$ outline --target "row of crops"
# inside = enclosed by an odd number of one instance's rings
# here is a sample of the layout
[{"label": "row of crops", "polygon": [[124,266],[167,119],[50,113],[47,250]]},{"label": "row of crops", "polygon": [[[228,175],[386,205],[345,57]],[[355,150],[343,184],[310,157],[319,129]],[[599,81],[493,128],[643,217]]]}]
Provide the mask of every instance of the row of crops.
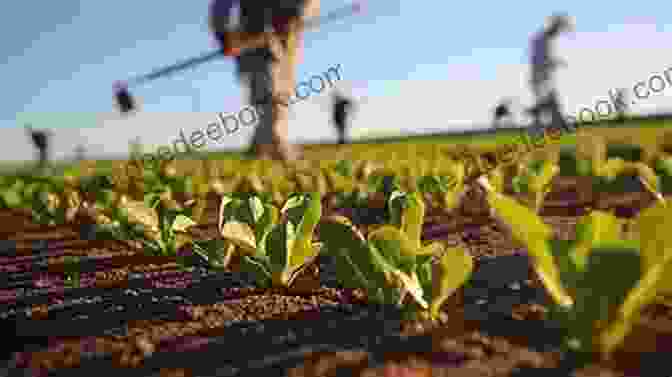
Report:
[{"label": "row of crops", "polygon": [[[300,298],[318,292],[327,301],[302,315],[326,320],[332,310],[342,314],[345,302],[351,327],[362,320],[372,335],[364,340],[343,339],[341,347],[396,345],[397,350],[431,349],[431,342],[381,335],[398,331],[373,325],[382,321],[395,328],[402,321],[445,322],[447,304],[456,294],[475,281],[482,265],[464,244],[445,242],[449,235],[462,230],[446,221],[480,205],[524,248],[553,320],[561,330],[564,351],[609,358],[640,323],[644,308],[669,298],[672,286],[668,280],[671,255],[664,231],[672,220],[665,197],[672,174],[672,157],[664,152],[644,159],[635,146],[607,145],[597,138],[578,141],[575,149],[556,153],[520,155],[507,166],[495,164],[497,152],[454,151],[442,146],[383,146],[365,159],[304,161],[291,166],[271,161],[168,161],[149,167],[133,161],[116,164],[111,172],[87,175],[37,176],[2,176],[0,200],[6,212],[29,218],[47,229],[77,229],[81,238],[123,244],[122,250],[74,255],[58,245],[21,247],[17,241],[4,244],[0,264],[4,282],[0,296],[3,324],[15,325],[19,334],[44,338],[80,337],[80,347],[85,347],[87,338],[122,331],[129,321],[178,321],[193,317],[193,306],[207,306],[264,292]],[[587,209],[575,225],[574,240],[560,239],[541,216],[548,196],[561,177],[581,178],[575,189]],[[226,333],[203,338],[165,337],[159,342],[167,351],[159,357],[129,356],[137,367],[145,359],[143,375],[160,365],[187,363],[174,359],[176,350],[229,347],[234,333],[252,337],[261,322],[240,320]],[[257,331],[260,337],[269,331],[284,339],[267,352],[276,354],[289,345],[337,336],[337,329],[299,326],[290,332],[288,319],[275,330]],[[651,197],[650,205],[625,219],[610,208],[604,196],[643,190]],[[100,271],[135,265],[121,277],[102,276]],[[231,376],[244,369],[239,358],[230,357]],[[89,353],[90,367],[110,356]],[[359,291],[363,298],[344,297],[342,289]],[[195,235],[208,226],[216,231],[205,237]],[[284,358],[296,363],[302,354]],[[325,287],[333,287],[338,293],[326,293]],[[389,309],[379,312],[373,304]]]}]

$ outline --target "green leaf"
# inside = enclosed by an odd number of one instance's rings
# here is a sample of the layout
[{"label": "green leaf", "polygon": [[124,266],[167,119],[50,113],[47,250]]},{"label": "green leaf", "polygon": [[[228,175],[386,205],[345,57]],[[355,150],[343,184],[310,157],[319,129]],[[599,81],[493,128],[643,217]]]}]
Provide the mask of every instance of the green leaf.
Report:
[{"label": "green leaf", "polygon": [[432,278],[439,283],[432,290],[432,298],[430,304],[430,313],[433,319],[438,318],[441,306],[448,298],[470,278],[474,268],[474,259],[468,251],[461,247],[456,247],[447,249],[440,260],[438,271],[440,275]]},{"label": "green leaf", "polygon": [[37,182],[32,182],[26,185],[25,185],[22,191],[22,200],[28,202],[32,201],[34,198],[36,193],[38,193],[42,186],[42,184]]},{"label": "green leaf", "polygon": [[572,257],[576,265],[581,269],[585,266],[588,255],[592,247],[597,244],[609,241],[616,241],[621,239],[622,231],[622,226],[619,219],[610,213],[602,211],[594,210],[583,216],[576,225],[576,240],[573,247],[572,253]]},{"label": "green leaf", "polygon": [[[284,214],[285,213],[293,209],[295,209],[303,205],[306,198],[307,197],[302,194],[295,194],[290,197],[285,203],[280,212]],[[300,217],[300,213],[299,211],[299,215]]]},{"label": "green leaf", "polygon": [[407,197],[407,206],[402,214],[402,220],[401,229],[404,234],[408,237],[409,241],[413,243],[413,247],[417,250],[419,250],[421,246],[422,227],[424,222],[425,210],[426,212],[424,200],[418,192],[409,193]]},{"label": "green leaf", "polygon": [[274,225],[266,238],[265,248],[271,264],[272,274],[274,278],[274,284],[281,284],[281,277],[286,265],[288,242],[291,243],[291,234],[288,234],[293,231],[287,223],[281,223]]},{"label": "green leaf", "polygon": [[5,205],[9,208],[14,209],[20,207],[22,203],[22,200],[20,195],[17,191],[13,189],[8,189],[10,190],[3,191],[2,194],[2,198],[4,202]]},{"label": "green leaf", "polygon": [[234,202],[234,198],[223,194],[220,204],[218,214],[218,229],[221,231],[224,223],[230,220],[233,220],[232,215],[232,206],[235,206],[236,202]]},{"label": "green leaf", "polygon": [[402,217],[403,211],[407,208],[408,204],[408,197],[407,193],[400,191],[393,191],[388,200],[391,218],[392,224],[397,226],[401,228],[402,224]]},{"label": "green leaf", "polygon": [[651,206],[641,211],[635,219],[635,230],[639,235],[640,244],[644,268],[649,269],[656,265],[663,257],[667,251],[672,248],[672,232],[669,231],[672,224],[672,207],[663,202],[656,202]]},{"label": "green leaf", "polygon": [[513,238],[519,242],[525,245],[532,260],[535,271],[545,287],[556,303],[565,306],[571,306],[572,300],[562,285],[559,271],[556,265],[548,242],[553,236],[552,229],[534,212],[513,199],[496,192],[482,176],[478,181],[481,186],[485,188],[487,202],[497,215],[510,229]]},{"label": "green leaf", "polygon": [[384,300],[382,292],[386,287],[386,281],[383,267],[376,258],[363,238],[353,230],[351,226],[333,220],[321,224],[320,233],[321,238],[325,244],[325,252],[336,258],[336,274],[339,281],[347,288],[355,289],[360,288],[365,289],[370,299],[375,300]]},{"label": "green leaf", "polygon": [[389,264],[398,269],[408,274],[414,273],[415,267],[415,245],[397,228],[390,226],[383,226],[378,229],[370,233],[368,238],[369,244],[376,248]]},{"label": "green leaf", "polygon": [[344,177],[351,177],[352,175],[353,170],[352,163],[348,160],[341,160],[335,165],[334,169],[337,173]]},{"label": "green leaf", "polygon": [[197,225],[198,224],[188,217],[183,215],[178,215],[173,222],[171,228],[172,231],[182,232],[186,232],[190,227]]},{"label": "green leaf", "polygon": [[143,200],[144,204],[148,207],[154,209],[157,207],[161,200],[160,198],[160,194],[158,193],[150,193],[145,195],[144,194]]},{"label": "green leaf", "polygon": [[592,162],[591,160],[583,159],[578,159],[576,165],[576,169],[579,176],[589,176],[593,174],[593,169]]},{"label": "green leaf", "polygon": [[266,239],[268,235],[271,231],[274,225],[278,224],[279,218],[279,211],[276,207],[271,204],[264,204],[265,209],[262,216],[259,220],[254,229],[257,242],[257,253],[261,255],[266,255]]},{"label": "green leaf", "polygon": [[552,182],[553,178],[559,173],[559,167],[551,160],[543,160],[538,170],[535,172],[530,179],[529,184],[531,190],[536,193],[543,193]]},{"label": "green leaf", "polygon": [[246,272],[254,276],[256,281],[257,285],[262,288],[270,288],[272,280],[272,276],[268,260],[263,257],[244,256],[241,260],[240,264],[240,268],[242,272]]},{"label": "green leaf", "polygon": [[193,243],[193,251],[207,262],[211,267],[218,268],[227,268],[231,258],[235,252],[235,246],[234,244],[222,239],[210,239],[212,240],[198,241]]},{"label": "green leaf", "polygon": [[[596,245],[590,252],[587,265],[577,290],[574,309],[572,313],[572,327],[576,338],[580,340],[583,346],[593,343],[593,334],[597,328],[602,328],[617,316],[617,311],[630,291],[637,285],[641,275],[641,271],[639,251],[625,242],[615,242]],[[613,278],[614,271],[618,271],[618,279]]]},{"label": "green leaf", "polygon": [[231,242],[241,249],[245,253],[253,255],[256,253],[256,241],[255,234],[251,227],[246,223],[235,221],[230,221],[223,224],[221,228],[221,234],[223,238]]},{"label": "green leaf", "polygon": [[549,247],[557,264],[560,274],[562,285],[568,289],[572,293],[576,291],[578,283],[581,278],[581,271],[576,264],[572,255],[572,249],[574,245],[574,241],[568,240],[553,239],[548,241]]},{"label": "green leaf", "polygon": [[271,259],[277,271],[282,271],[279,282],[284,285],[290,285],[298,271],[316,258],[319,250],[312,241],[313,235],[321,216],[321,202],[319,193],[297,195],[289,199],[283,208],[283,212],[287,213],[284,236],[275,236],[285,239],[284,248],[277,246],[269,248],[268,241],[266,244],[267,250],[276,255],[278,259]]},{"label": "green leaf", "polygon": [[105,190],[98,191],[96,197],[96,202],[102,204],[103,208],[109,208],[113,206],[116,200],[117,196],[117,195],[113,190],[109,189],[103,189]]},{"label": "green leaf", "polygon": [[250,212],[251,210],[253,220],[255,224],[258,222],[263,215],[265,210],[265,208],[263,204],[259,198],[255,196],[256,197],[251,197],[249,200]]},{"label": "green leaf", "polygon": [[672,251],[668,251],[658,263],[648,269],[633,289],[629,291],[614,320],[598,335],[598,341],[602,354],[609,356],[616,348],[622,344],[625,338],[632,329],[634,324],[640,319],[643,309],[657,299],[658,295],[662,293],[660,290],[662,284],[669,275],[664,272],[670,268],[672,260]]},{"label": "green leaf", "polygon": [[417,183],[418,189],[422,192],[431,193],[435,193],[444,192],[448,190],[448,186],[437,176],[423,176],[418,179]]},{"label": "green leaf", "polygon": [[464,186],[460,186],[455,189],[448,190],[448,191],[442,194],[442,201],[445,211],[451,211],[457,208],[464,193],[466,188]]},{"label": "green leaf", "polygon": [[656,168],[664,174],[668,176],[672,176],[672,157],[661,157],[657,159],[656,164]]},{"label": "green leaf", "polygon": [[400,304],[406,294],[410,294],[418,305],[422,308],[425,309],[429,308],[429,304],[425,300],[421,284],[416,274],[412,271],[410,274],[395,268],[391,268],[388,273],[393,282],[393,286],[400,290],[400,298],[397,304]]},{"label": "green leaf", "polygon": [[432,275],[432,269],[433,255],[421,255],[416,257],[416,268],[415,272],[418,277],[424,293],[424,297],[427,302],[431,301],[432,297],[433,284]]}]

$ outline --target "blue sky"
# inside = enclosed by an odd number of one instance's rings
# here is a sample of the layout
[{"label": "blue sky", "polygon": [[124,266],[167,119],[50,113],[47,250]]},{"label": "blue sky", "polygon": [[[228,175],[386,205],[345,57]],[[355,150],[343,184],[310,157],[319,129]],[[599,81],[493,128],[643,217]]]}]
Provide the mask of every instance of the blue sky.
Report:
[{"label": "blue sky", "polygon": [[[607,3],[570,0],[554,3],[521,1],[509,2],[476,1],[464,2],[425,1],[397,0],[369,0],[364,14],[334,22],[305,37],[305,51],[296,78],[308,77],[337,64],[343,64],[343,87],[363,103],[353,128],[383,128],[407,132],[465,127],[489,119],[488,112],[499,96],[512,95],[527,105],[526,69],[529,37],[543,25],[546,16],[558,10],[567,12],[575,18],[578,32],[566,39],[563,50],[571,68],[561,74],[560,88],[568,108],[592,103],[614,86],[627,86],[656,72],[672,66],[672,55],[666,47],[672,30],[661,12],[666,3],[655,1]],[[74,1],[62,0],[55,2],[15,1],[0,16],[0,32],[4,36],[0,74],[5,93],[0,111],[0,131],[7,146],[0,151],[0,161],[31,158],[31,149],[21,128],[26,121],[37,127],[53,127],[56,155],[68,155],[78,143],[86,144],[93,153],[125,153],[128,141],[137,136],[152,146],[171,141],[182,127],[186,131],[203,127],[216,112],[236,112],[243,103],[232,60],[221,60],[133,90],[141,102],[143,112],[132,119],[121,119],[113,113],[111,83],[205,51],[213,47],[206,21],[209,0],[170,3],[157,0]],[[295,107],[291,135],[295,140],[334,138],[328,122],[326,95],[321,95]],[[642,111],[654,111],[670,104],[667,91]],[[348,4],[340,0],[322,0],[322,13]],[[218,147],[241,147],[252,132],[241,132],[239,139]],[[184,121],[175,124],[176,113],[183,113]]]}]

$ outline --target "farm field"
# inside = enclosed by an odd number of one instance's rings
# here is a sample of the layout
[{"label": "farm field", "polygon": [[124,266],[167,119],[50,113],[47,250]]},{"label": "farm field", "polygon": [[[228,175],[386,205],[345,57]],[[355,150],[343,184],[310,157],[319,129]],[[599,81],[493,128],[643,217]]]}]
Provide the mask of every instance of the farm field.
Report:
[{"label": "farm field", "polygon": [[[517,142],[517,131],[485,136],[433,136],[400,142],[306,146],[306,161],[293,165],[239,159],[235,154],[211,153],[200,158],[170,161],[154,169],[123,161],[84,162],[80,168],[49,176],[7,175],[0,177],[0,267],[3,334],[17,333],[6,356],[9,375],[90,375],[105,368],[136,376],[449,376],[524,376],[545,373],[564,376],[652,376],[666,371],[663,357],[672,350],[671,238],[664,232],[672,218],[667,202],[672,194],[672,142],[666,120],[625,126],[584,128],[534,153],[517,153],[511,164],[497,168],[491,158],[503,144]],[[455,152],[459,143],[475,158],[463,162]]]}]

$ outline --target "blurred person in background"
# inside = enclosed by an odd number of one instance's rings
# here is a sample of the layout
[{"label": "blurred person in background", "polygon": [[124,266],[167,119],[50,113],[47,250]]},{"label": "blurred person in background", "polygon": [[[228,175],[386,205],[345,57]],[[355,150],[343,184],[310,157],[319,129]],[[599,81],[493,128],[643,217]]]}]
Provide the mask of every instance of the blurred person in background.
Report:
[{"label": "blurred person in background", "polygon": [[75,149],[75,160],[80,161],[84,161],[86,158],[86,149],[83,145],[79,144]]},{"label": "blurred person in background", "polygon": [[38,169],[43,171],[48,168],[49,158],[49,142],[51,134],[46,130],[39,130],[33,129],[31,125],[26,125],[26,130],[31,139],[33,146],[37,149],[38,155]]},{"label": "blurred person in background", "polygon": [[493,117],[493,129],[512,127],[513,125],[513,115],[511,111],[511,107],[512,103],[511,99],[506,98],[502,101],[495,107]]},{"label": "blurred person in background", "polygon": [[566,62],[552,55],[552,42],[562,34],[574,30],[573,24],[569,16],[565,14],[555,14],[549,18],[547,26],[541,31],[533,36],[531,44],[531,84],[535,102],[534,107],[529,111],[534,117],[533,131],[543,134],[543,118],[549,116],[554,127],[559,126],[566,129],[567,125],[559,107],[553,74],[560,67],[567,67]]},{"label": "blurred person in background", "polygon": [[616,110],[616,119],[621,122],[625,121],[630,110],[630,105],[632,102],[627,89],[623,88],[620,88],[615,91],[614,99],[612,101]]},{"label": "blurred person in background", "polygon": [[222,49],[226,51],[240,47],[235,45],[233,36],[235,32],[243,32],[252,35],[265,35],[265,44],[258,48],[243,49],[241,54],[236,58],[238,79],[250,88],[249,103],[255,107],[260,118],[251,143],[251,152],[261,159],[279,158],[283,160],[294,160],[300,158],[301,153],[297,147],[288,142],[289,103],[296,84],[295,73],[297,62],[297,57],[300,53],[301,21],[317,16],[319,12],[319,0],[214,0],[210,6],[209,25]]},{"label": "blurred person in background", "polygon": [[349,127],[349,123],[353,106],[354,106],[353,101],[338,91],[334,91],[333,98],[333,108],[332,119],[335,127],[338,133],[338,143],[342,145],[346,144],[346,132]]}]

